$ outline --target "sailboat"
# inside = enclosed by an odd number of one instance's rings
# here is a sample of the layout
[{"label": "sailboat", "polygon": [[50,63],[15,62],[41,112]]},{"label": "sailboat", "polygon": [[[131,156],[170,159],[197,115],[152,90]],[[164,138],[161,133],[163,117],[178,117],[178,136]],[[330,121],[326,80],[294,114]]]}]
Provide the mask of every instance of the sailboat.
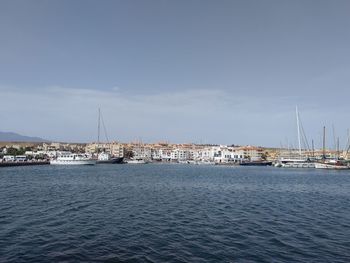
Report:
[{"label": "sailboat", "polygon": [[[315,168],[315,164],[309,160],[309,159],[302,156],[301,141],[301,125],[299,115],[298,108],[296,105],[296,120],[297,124],[298,144],[298,156],[293,157],[289,158],[280,158],[275,165],[275,167],[292,168]],[[306,141],[306,138],[304,134],[304,138]]]},{"label": "sailboat", "polygon": [[[323,129],[323,157],[321,162],[319,162],[315,163],[315,168],[318,169],[326,169],[339,170],[343,170],[350,169],[350,167],[344,162],[339,158],[339,154],[338,153],[338,157],[333,159],[327,159],[326,157],[325,142],[326,130],[324,126]],[[339,153],[339,139],[338,142],[337,152]]]},{"label": "sailboat", "polygon": [[97,151],[97,164],[119,164],[123,163],[123,157],[114,157],[109,153],[105,151],[101,152],[99,152],[100,138],[100,128],[101,120],[102,118],[102,123],[104,128],[105,134],[107,141],[108,145],[110,145],[107,134],[100,108],[98,110],[98,132]]}]

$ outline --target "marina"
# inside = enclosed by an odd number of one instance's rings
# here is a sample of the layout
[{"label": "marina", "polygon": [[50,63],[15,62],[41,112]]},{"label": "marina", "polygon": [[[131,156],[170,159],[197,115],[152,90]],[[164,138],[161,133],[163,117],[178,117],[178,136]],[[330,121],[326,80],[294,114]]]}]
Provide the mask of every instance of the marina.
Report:
[{"label": "marina", "polygon": [[[297,147],[290,147],[270,148],[248,145],[243,146],[225,145],[181,144],[161,143],[145,144],[140,141],[128,143],[110,142],[101,109],[98,109],[97,142],[82,144],[56,143],[38,143],[33,146],[11,144],[11,141],[0,149],[1,167],[39,165],[43,164],[60,165],[84,165],[107,164],[126,164],[172,163],[196,165],[241,166],[245,167],[254,166],[272,166],[278,168],[307,169],[344,170],[350,169],[350,134],[348,134],[347,143],[344,149],[340,150],[339,137],[337,140],[336,149],[326,149],[326,126],[323,127],[322,149],[315,150],[313,139],[311,149],[302,124],[297,106],[295,112],[296,117]],[[105,141],[101,141],[101,125],[104,132]],[[335,134],[333,128],[334,142]]]},{"label": "marina", "polygon": [[343,151],[335,151],[324,148],[317,151],[294,150],[290,150],[274,148],[267,148],[252,146],[238,146],[216,145],[212,146],[189,144],[184,145],[170,144],[143,144],[137,143],[133,144],[111,143],[100,143],[95,143],[85,144],[78,148],[73,144],[64,144],[65,148],[62,147],[60,143],[55,143],[38,145],[30,150],[20,152],[20,155],[9,155],[5,153],[8,151],[13,152],[15,144],[8,143],[8,145],[0,149],[0,167],[20,166],[41,165],[45,164],[58,165],[77,165],[126,164],[143,164],[154,163],[165,164],[172,163],[193,165],[238,166],[246,167],[253,166],[272,166],[278,168],[309,169],[348,169],[350,162],[349,148]]},{"label": "marina", "polygon": [[122,1],[74,0],[45,1],[41,0],[1,0],[0,5],[0,104],[0,263],[68,263],[93,262],[120,263],[350,263],[350,146],[349,103],[350,87],[350,0],[296,1],[256,0]]}]

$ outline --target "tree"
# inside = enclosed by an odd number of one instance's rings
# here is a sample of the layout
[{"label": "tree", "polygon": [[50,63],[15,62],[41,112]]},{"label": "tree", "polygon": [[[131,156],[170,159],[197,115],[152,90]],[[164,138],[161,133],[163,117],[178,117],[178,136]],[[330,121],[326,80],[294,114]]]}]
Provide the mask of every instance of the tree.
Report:
[{"label": "tree", "polygon": [[7,155],[14,155],[12,156],[23,155],[25,152],[25,150],[22,146],[20,149],[16,149],[16,148],[11,147],[7,149]]}]

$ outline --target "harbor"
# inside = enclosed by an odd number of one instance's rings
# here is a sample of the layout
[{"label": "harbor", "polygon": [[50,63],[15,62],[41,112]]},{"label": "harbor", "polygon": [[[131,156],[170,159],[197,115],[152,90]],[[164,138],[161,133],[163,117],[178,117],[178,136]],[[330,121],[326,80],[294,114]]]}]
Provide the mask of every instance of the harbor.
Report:
[{"label": "harbor", "polygon": [[74,0],[45,1],[41,0],[0,0],[0,7],[0,207],[0,263],[78,263],[82,262],[185,263],[350,263],[350,103],[350,0],[297,1],[255,0],[122,1]]},{"label": "harbor", "polygon": [[[343,170],[350,170],[350,135],[348,131],[346,145],[341,150],[339,136],[336,140],[334,125],[333,127],[334,149],[326,149],[326,126],[322,130],[322,148],[316,149],[312,139],[311,148],[304,128],[297,105],[295,111],[297,139],[297,146],[291,146],[276,148],[272,148],[250,145],[238,145],[200,144],[190,143],[176,144],[167,142],[147,143],[140,141],[125,143],[114,141],[110,142],[102,112],[98,107],[97,141],[89,143],[70,143],[54,142],[32,143],[0,142],[0,167],[42,165],[46,164],[55,165],[90,165],[113,164],[130,164],[134,165],[154,163],[172,163],[198,165],[241,166],[272,166],[278,168],[326,169]],[[105,132],[102,140],[101,131]]]},{"label": "harbor", "polygon": [[112,142],[108,143],[100,142],[96,142],[83,144],[61,143],[43,143],[34,145],[4,142],[0,148],[0,167],[43,165],[64,165],[77,164],[82,165],[86,164],[91,165],[112,164],[116,165],[121,164],[145,164],[154,163],[165,164],[169,163],[193,165],[241,166],[272,166],[278,168],[301,168],[308,169],[312,168],[323,169],[330,169],[333,167],[341,169],[349,169],[350,158],[349,147],[344,150],[333,150],[325,149],[309,150],[302,148],[298,149],[276,148],[269,148],[254,146],[216,145],[182,144],[160,143],[147,144],[138,142],[130,143]]}]

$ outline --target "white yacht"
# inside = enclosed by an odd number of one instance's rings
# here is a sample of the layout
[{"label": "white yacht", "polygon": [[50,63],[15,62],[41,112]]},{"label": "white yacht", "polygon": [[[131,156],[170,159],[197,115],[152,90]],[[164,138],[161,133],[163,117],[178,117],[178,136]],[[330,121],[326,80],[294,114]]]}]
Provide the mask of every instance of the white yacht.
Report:
[{"label": "white yacht", "polygon": [[315,164],[315,168],[318,169],[324,169],[341,170],[350,169],[350,167],[347,165],[337,160],[327,160],[327,161],[316,163]]},{"label": "white yacht", "polygon": [[96,160],[92,159],[87,156],[83,154],[65,154],[67,155],[62,155],[57,157],[57,158],[50,160],[50,164],[53,165],[92,165],[96,164]]},{"label": "white yacht", "polygon": [[275,165],[275,167],[292,168],[315,168],[315,162],[309,161],[308,159],[300,158],[280,158]]}]

